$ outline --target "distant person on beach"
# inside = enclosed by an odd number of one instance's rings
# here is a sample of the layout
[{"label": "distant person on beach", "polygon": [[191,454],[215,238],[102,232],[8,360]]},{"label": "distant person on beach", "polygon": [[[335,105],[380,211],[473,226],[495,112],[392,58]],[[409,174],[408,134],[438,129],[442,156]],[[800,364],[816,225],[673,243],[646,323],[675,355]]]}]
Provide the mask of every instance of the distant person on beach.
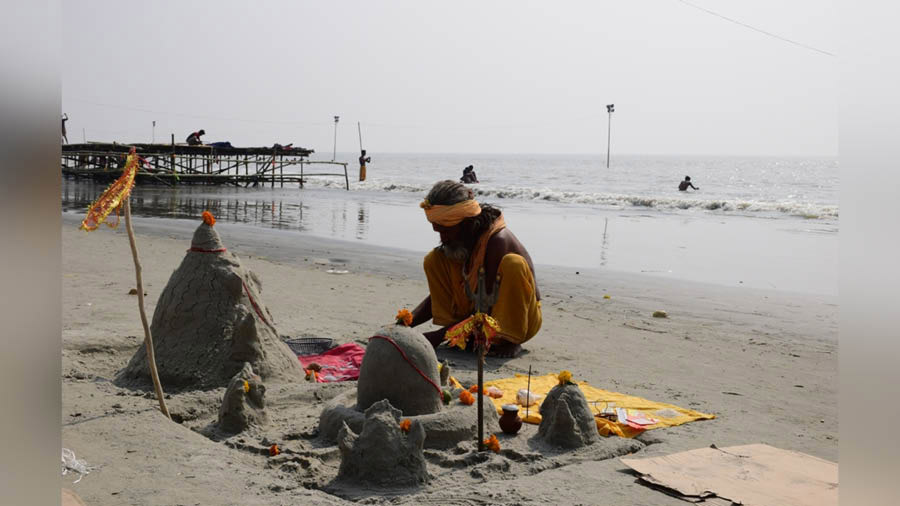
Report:
[{"label": "distant person on beach", "polygon": [[685,176],[685,179],[679,183],[678,191],[685,191],[689,188],[693,188],[695,190],[699,190],[699,188],[694,186],[691,182],[691,180],[690,176]]},{"label": "distant person on beach", "polygon": [[[489,204],[480,205],[474,198],[474,191],[459,182],[447,180],[436,183],[420,205],[432,227],[440,236],[440,244],[425,256],[424,267],[430,293],[413,311],[412,327],[430,321],[444,328],[423,334],[435,348],[439,345],[450,327],[473,314],[475,304],[466,296],[465,283],[475,292],[479,268],[485,270],[486,290],[490,293],[497,289],[497,300],[488,313],[499,323],[501,330],[489,352],[491,356],[512,357],[521,353],[521,345],[536,335],[542,325],[541,298],[534,274],[534,266],[526,249],[506,226],[501,210]],[[494,287],[499,275],[499,286]]]},{"label": "distant person on beach", "polygon": [[359,182],[365,181],[366,177],[366,163],[370,162],[371,158],[366,156],[366,150],[362,148],[361,152],[361,156],[359,158],[359,166],[360,164],[359,173]]},{"label": "distant person on beach", "polygon": [[187,145],[202,145],[202,140],[199,138],[203,135],[205,135],[205,130],[201,129],[199,131],[191,133],[186,139]]},{"label": "distant person on beach", "polygon": [[470,165],[464,168],[462,177],[460,178],[460,182],[467,184],[478,183],[477,175],[475,174],[473,166]]},{"label": "distant person on beach", "polygon": [[62,137],[65,143],[67,144],[68,142],[67,138],[66,123],[68,120],[67,114],[64,113],[62,117],[61,127],[61,131]]}]

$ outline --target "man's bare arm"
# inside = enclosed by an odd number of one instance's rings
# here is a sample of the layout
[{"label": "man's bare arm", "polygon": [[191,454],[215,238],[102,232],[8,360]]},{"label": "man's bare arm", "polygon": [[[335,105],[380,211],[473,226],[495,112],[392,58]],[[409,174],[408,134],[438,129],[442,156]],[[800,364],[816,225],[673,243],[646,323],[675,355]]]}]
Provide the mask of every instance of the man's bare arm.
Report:
[{"label": "man's bare arm", "polygon": [[411,326],[414,327],[431,320],[433,316],[432,313],[431,298],[430,294],[412,311],[413,319]]}]

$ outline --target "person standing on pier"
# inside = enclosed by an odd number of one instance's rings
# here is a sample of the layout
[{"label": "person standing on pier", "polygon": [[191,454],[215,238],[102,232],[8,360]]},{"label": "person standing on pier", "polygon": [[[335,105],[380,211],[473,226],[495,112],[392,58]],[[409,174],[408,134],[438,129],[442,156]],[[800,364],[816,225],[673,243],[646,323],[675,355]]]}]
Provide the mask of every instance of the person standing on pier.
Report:
[{"label": "person standing on pier", "polygon": [[66,126],[66,122],[70,118],[68,118],[66,113],[63,113],[61,125],[61,131],[62,137],[63,139],[66,144],[68,143],[67,137]]},{"label": "person standing on pier", "polygon": [[360,167],[359,172],[359,182],[365,181],[366,177],[366,163],[371,161],[370,157],[366,157],[366,150],[362,148],[361,152],[361,156],[359,158],[359,163]]},{"label": "person standing on pier", "polygon": [[192,146],[197,145],[202,145],[202,140],[199,138],[203,135],[205,135],[205,130],[201,129],[199,131],[191,133],[186,139],[187,144]]}]

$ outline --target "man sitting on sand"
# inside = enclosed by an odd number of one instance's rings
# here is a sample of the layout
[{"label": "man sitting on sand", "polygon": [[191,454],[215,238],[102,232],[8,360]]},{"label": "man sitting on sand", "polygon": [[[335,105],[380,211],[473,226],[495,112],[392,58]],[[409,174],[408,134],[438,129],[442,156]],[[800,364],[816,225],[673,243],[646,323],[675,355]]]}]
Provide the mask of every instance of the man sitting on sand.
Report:
[{"label": "man sitting on sand", "polygon": [[466,296],[465,283],[469,283],[472,292],[476,291],[478,270],[484,267],[487,292],[492,293],[498,275],[500,280],[496,302],[488,313],[500,324],[501,331],[489,350],[492,356],[511,357],[521,352],[521,344],[535,336],[542,324],[541,297],[535,280],[533,263],[525,248],[506,226],[500,209],[488,204],[482,205],[475,201],[473,191],[461,183],[445,180],[435,184],[421,205],[434,231],[440,234],[441,244],[426,255],[424,265],[430,293],[413,311],[413,327],[430,320],[444,328],[424,334],[435,348],[442,342],[448,328],[471,315],[475,304]]}]

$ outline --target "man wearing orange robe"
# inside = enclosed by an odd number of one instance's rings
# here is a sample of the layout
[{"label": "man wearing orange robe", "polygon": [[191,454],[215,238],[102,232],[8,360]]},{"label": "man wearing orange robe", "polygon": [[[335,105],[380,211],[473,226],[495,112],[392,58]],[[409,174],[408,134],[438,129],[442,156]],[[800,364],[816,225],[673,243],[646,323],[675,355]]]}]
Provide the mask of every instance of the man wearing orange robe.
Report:
[{"label": "man wearing orange robe", "polygon": [[421,205],[434,231],[440,234],[441,244],[427,254],[424,260],[424,268],[429,287],[429,294],[413,311],[413,327],[430,320],[443,328],[424,334],[436,348],[444,338],[447,329],[473,314],[475,304],[466,296],[465,283],[475,292],[478,270],[483,267],[485,271],[486,288],[490,294],[495,288],[495,280],[499,280],[497,298],[489,313],[499,324],[501,330],[490,349],[490,355],[509,357],[517,355],[521,350],[521,345],[536,335],[542,324],[540,292],[535,279],[533,263],[526,249],[506,226],[501,210],[488,204],[482,205],[475,201],[473,191],[461,183],[447,180],[435,184]]}]

